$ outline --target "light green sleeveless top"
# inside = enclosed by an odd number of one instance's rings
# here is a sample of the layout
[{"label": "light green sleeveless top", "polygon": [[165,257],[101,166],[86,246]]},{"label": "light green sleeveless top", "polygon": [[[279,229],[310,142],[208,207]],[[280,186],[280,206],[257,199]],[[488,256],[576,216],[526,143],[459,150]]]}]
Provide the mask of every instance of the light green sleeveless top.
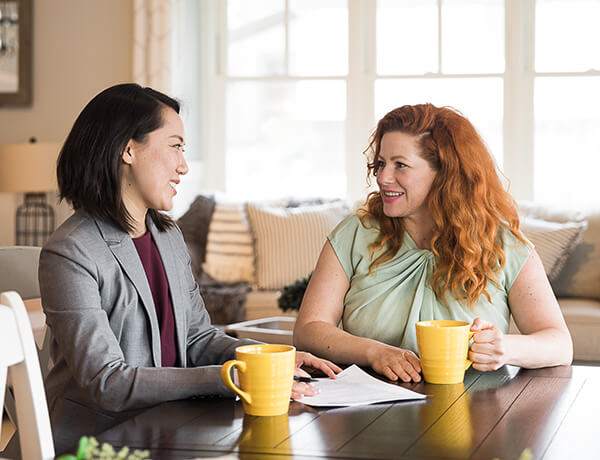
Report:
[{"label": "light green sleeveless top", "polygon": [[[446,305],[439,301],[428,282],[436,258],[431,251],[418,248],[408,233],[404,232],[404,242],[397,254],[390,260],[378,266],[372,274],[367,276],[371,261],[369,245],[375,241],[379,231],[376,224],[369,224],[369,228],[364,227],[357,216],[353,215],[341,222],[331,233],[328,238],[350,282],[350,287],[345,297],[342,324],[344,330],[354,335],[371,338],[388,344],[417,352],[415,322],[423,320],[448,319],[472,322],[476,316],[488,320],[505,333],[509,330],[510,311],[508,303],[508,292],[532,250],[529,246],[521,242],[508,230],[503,231],[503,247],[506,257],[505,265],[497,275],[498,285],[490,282],[486,288],[491,298],[491,304],[483,294],[471,310],[467,304],[454,298],[450,292],[446,297]],[[378,257],[383,250],[374,253],[374,258]]]}]

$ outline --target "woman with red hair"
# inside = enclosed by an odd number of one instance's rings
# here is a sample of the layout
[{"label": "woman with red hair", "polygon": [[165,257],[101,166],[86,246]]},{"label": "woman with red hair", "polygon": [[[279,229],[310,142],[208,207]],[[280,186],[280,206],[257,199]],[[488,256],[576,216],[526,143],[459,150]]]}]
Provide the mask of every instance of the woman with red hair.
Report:
[{"label": "woman with red hair", "polygon": [[[346,219],[329,235],[307,289],[294,330],[294,344],[331,360],[368,366],[392,380],[420,381],[420,364],[417,354],[415,323],[421,320],[450,319],[470,322],[475,333],[469,356],[475,369],[486,371],[508,364],[532,368],[571,363],[572,357],[571,338],[537,253],[520,231],[516,203],[503,187],[494,162],[484,143],[471,123],[454,109],[425,104],[396,108],[380,120],[369,145],[368,177],[375,177],[380,190],[370,193],[362,210]],[[511,313],[523,335],[508,335]]]}]

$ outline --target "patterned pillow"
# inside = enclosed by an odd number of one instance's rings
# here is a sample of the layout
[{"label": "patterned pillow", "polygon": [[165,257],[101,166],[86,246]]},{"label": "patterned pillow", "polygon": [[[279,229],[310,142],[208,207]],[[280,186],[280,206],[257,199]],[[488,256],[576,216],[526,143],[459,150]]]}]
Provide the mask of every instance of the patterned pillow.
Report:
[{"label": "patterned pillow", "polygon": [[236,282],[245,281],[250,283],[254,282],[254,263],[253,242],[249,226],[243,208],[242,204],[232,204],[216,203],[208,231],[206,250],[206,257],[203,266],[204,271],[215,280],[226,282]]},{"label": "patterned pillow", "polygon": [[522,217],[520,222],[522,232],[534,245],[540,257],[549,280],[553,282],[557,279],[568,257],[580,241],[583,233],[587,226],[587,221],[571,222],[555,222],[538,219],[530,217]]},{"label": "patterned pillow", "polygon": [[299,278],[306,277],[314,268],[321,250],[328,234],[349,212],[347,205],[342,201],[335,201],[325,204],[292,208],[265,206],[247,204],[246,210],[254,238],[256,262],[256,281],[258,289],[269,290],[275,290],[280,289]]}]

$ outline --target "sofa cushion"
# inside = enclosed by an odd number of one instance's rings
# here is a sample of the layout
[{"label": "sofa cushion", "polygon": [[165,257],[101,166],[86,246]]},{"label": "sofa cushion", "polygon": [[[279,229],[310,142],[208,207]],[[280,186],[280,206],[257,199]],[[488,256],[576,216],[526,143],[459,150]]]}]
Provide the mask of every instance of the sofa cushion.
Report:
[{"label": "sofa cushion", "polygon": [[348,207],[344,201],[335,201],[325,204],[292,208],[265,206],[247,204],[246,209],[255,242],[256,272],[256,284],[259,289],[273,290],[280,289],[299,278],[307,276],[314,268],[319,255],[328,234],[348,213]]},{"label": "sofa cushion", "polygon": [[586,297],[600,300],[600,210],[593,212],[586,213],[586,218],[588,222],[588,228],[584,233],[581,242],[570,255],[567,260],[559,278],[554,285],[557,295],[565,297]]},{"label": "sofa cushion", "polygon": [[[559,298],[558,302],[573,341],[573,354],[574,360],[593,361],[600,361],[600,334],[597,333],[600,328],[600,301],[580,298]],[[509,334],[520,334],[519,330],[515,323],[513,316],[511,315]]]},{"label": "sofa cushion", "polygon": [[572,337],[573,342],[574,360],[585,360],[600,361],[600,334],[597,333],[600,328],[600,301],[578,298],[559,298],[559,304],[567,325]]},{"label": "sofa cushion", "polygon": [[203,266],[204,271],[213,279],[225,282],[247,282],[252,283],[254,279],[254,264],[253,241],[242,203],[221,203],[217,202],[209,225],[206,249],[206,257]]},{"label": "sofa cushion", "polygon": [[575,248],[581,239],[581,237],[587,225],[587,222],[555,222],[529,217],[523,217],[521,220],[521,229],[524,234],[534,245],[542,261],[546,273],[551,282],[555,281],[558,277],[563,267],[568,256]]},{"label": "sofa cushion", "polygon": [[588,225],[582,236],[581,241],[568,256],[558,278],[552,283],[555,293],[559,297],[569,297],[590,298],[600,300],[600,209],[590,209],[586,211],[579,211],[567,210],[525,201],[521,201],[519,205],[520,215],[531,216],[557,222],[578,221],[586,220]]}]

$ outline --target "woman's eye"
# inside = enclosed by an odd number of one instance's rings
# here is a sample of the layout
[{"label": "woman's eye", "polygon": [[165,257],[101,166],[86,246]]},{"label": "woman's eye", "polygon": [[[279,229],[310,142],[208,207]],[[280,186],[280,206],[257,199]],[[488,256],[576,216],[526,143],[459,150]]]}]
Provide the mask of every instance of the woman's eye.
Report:
[{"label": "woman's eye", "polygon": [[377,163],[377,169],[380,169],[384,167],[385,165],[383,161],[379,160]]},{"label": "woman's eye", "polygon": [[171,146],[175,148],[177,148],[175,149],[182,151],[180,152],[185,152],[185,150],[183,144],[177,143],[179,144],[175,144]]},{"label": "woman's eye", "polygon": [[399,169],[407,167],[407,165],[401,162],[396,162],[395,164],[398,169],[399,167]]}]

